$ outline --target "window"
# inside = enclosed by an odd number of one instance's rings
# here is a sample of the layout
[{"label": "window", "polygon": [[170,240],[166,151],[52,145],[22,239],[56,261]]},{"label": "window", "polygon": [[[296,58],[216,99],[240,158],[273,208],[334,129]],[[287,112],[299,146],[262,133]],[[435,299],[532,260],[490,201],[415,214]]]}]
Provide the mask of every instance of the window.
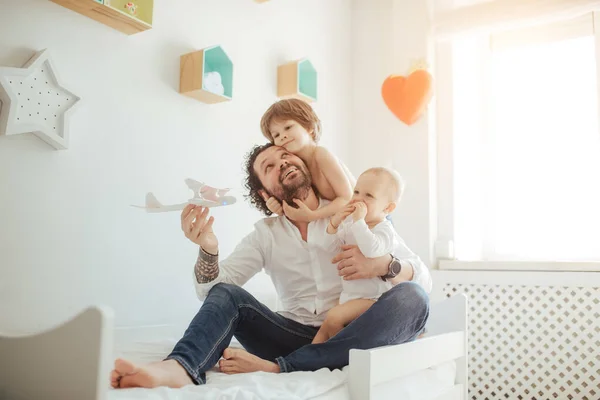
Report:
[{"label": "window", "polygon": [[[451,207],[441,207],[440,214],[452,212],[451,216],[439,215],[452,223],[440,226],[440,234],[454,243],[454,258],[467,261],[600,261],[600,170],[599,83],[598,40],[594,32],[593,15],[587,16],[550,25],[491,35],[476,35],[453,39],[446,52],[450,57],[440,57],[437,68],[451,67],[451,110],[451,147],[438,150],[446,155],[438,156],[440,170],[447,166],[452,172],[451,191],[441,191],[439,196],[452,195]],[[444,103],[438,101],[438,107],[444,107]]]}]

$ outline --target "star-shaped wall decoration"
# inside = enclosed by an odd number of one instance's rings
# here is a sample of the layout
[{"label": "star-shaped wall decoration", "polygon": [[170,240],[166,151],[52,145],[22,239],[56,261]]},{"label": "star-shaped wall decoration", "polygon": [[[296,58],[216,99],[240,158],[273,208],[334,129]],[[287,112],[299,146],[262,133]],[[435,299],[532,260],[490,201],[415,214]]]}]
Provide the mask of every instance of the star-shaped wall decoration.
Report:
[{"label": "star-shaped wall decoration", "polygon": [[81,99],[63,87],[47,49],[35,54],[22,68],[0,67],[0,134],[13,135],[31,132],[52,146],[57,149],[67,149],[69,142],[69,118],[74,105]]}]

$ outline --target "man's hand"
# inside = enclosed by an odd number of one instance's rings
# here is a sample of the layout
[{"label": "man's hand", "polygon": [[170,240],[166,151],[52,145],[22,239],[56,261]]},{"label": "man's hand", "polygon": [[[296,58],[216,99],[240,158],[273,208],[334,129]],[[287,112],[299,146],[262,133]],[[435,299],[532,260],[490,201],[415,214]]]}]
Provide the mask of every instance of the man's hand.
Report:
[{"label": "man's hand", "polygon": [[261,196],[265,201],[267,207],[273,214],[278,215],[283,215],[284,213],[283,208],[281,204],[275,197],[271,196],[269,196],[263,189],[259,192]]},{"label": "man's hand", "polygon": [[299,199],[293,199],[294,203],[299,207],[297,209],[292,207],[283,200],[283,210],[286,216],[292,220],[296,222],[310,222],[318,218],[316,213],[307,206]]},{"label": "man's hand", "polygon": [[355,210],[352,214],[352,219],[353,217],[354,222],[356,222],[362,219],[364,219],[367,213],[367,208],[365,203],[363,202],[356,202],[358,203],[354,203]]},{"label": "man's hand", "polygon": [[[338,273],[345,280],[368,279],[382,276],[387,273],[387,266],[391,260],[391,256],[389,255],[371,259],[365,257],[356,245],[344,245],[341,252],[332,259],[332,263],[338,263]],[[382,259],[387,257],[387,263]]]},{"label": "man's hand", "polygon": [[204,207],[188,204],[181,213],[181,227],[186,237],[196,244],[200,246],[205,252],[216,255],[218,252],[218,241],[216,236],[213,231],[212,227],[214,220],[212,216],[207,220],[209,209]]}]

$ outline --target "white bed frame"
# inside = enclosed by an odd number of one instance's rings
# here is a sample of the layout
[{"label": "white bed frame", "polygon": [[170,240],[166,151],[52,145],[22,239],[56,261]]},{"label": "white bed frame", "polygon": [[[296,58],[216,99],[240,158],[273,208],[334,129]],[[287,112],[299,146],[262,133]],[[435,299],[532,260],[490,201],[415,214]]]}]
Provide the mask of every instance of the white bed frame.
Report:
[{"label": "white bed frame", "polygon": [[[66,399],[105,400],[109,384],[109,373],[112,365],[114,328],[112,310],[104,308],[92,307],[57,328],[35,335],[14,337],[0,336],[0,398],[39,400],[62,400]],[[368,350],[350,350],[348,388],[352,400],[374,400],[374,389],[380,384],[456,359],[457,371],[454,387],[432,400],[467,400],[467,301],[465,295],[458,295],[431,306],[426,337],[409,343]]]},{"label": "white bed frame", "polygon": [[425,337],[412,342],[399,345],[389,346],[368,350],[351,350],[350,355],[348,384],[351,400],[375,400],[374,391],[376,386],[403,377],[421,370],[455,360],[457,366],[457,370],[454,387],[432,400],[466,400],[468,396],[467,336],[467,298],[462,293],[431,306]]},{"label": "white bed frame", "polygon": [[109,375],[112,364],[113,316],[112,309],[101,307],[93,307],[86,310],[71,320],[58,327],[35,335],[21,336],[0,336],[0,399],[23,400],[65,400],[70,399],[93,400],[104,400],[109,386]]}]

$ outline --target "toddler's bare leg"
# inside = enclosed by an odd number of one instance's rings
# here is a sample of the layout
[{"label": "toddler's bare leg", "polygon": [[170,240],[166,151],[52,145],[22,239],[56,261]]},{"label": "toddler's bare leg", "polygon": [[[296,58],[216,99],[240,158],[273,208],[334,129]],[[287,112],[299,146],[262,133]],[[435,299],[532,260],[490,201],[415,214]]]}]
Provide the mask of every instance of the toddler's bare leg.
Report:
[{"label": "toddler's bare leg", "polygon": [[326,328],[325,322],[320,328],[319,330],[313,339],[312,344],[315,344],[322,343],[328,340],[330,336],[327,331],[327,326]]},{"label": "toddler's bare leg", "polygon": [[375,303],[375,300],[365,299],[355,299],[339,305],[333,308],[328,312],[325,320],[314,339],[312,343],[321,343],[336,335],[340,331],[347,325],[357,318]]}]

